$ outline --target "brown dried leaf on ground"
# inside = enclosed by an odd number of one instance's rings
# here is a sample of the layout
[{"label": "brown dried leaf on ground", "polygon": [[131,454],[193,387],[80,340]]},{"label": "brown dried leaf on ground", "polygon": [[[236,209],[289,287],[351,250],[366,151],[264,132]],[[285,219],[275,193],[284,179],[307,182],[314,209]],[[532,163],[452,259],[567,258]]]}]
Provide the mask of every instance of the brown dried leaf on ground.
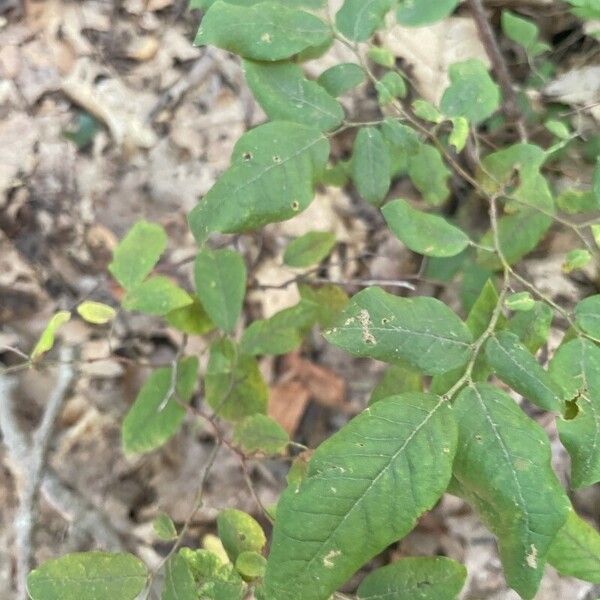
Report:
[{"label": "brown dried leaf on ground", "polygon": [[269,405],[268,407],[269,415],[274,419],[287,431],[290,436],[293,436],[297,430],[310,399],[311,394],[306,385],[302,382],[295,380],[286,380],[271,386],[269,394]]}]

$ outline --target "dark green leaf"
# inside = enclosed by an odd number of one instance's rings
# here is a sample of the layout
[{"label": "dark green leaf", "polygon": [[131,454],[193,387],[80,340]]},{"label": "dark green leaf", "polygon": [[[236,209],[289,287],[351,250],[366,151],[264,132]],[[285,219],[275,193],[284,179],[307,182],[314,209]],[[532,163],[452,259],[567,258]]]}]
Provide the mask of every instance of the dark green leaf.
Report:
[{"label": "dark green leaf", "polygon": [[316,317],[318,324],[322,327],[331,327],[340,313],[347,305],[349,300],[347,294],[341,287],[331,284],[312,286],[308,284],[299,284],[298,287],[301,298],[311,302],[316,306]]},{"label": "dark green leaf", "polygon": [[415,209],[405,200],[397,199],[385,205],[382,210],[387,223],[394,234],[410,249],[426,256],[441,257],[447,257],[456,255],[463,251],[470,243],[470,239],[464,232],[437,215],[431,215]]},{"label": "dark green leaf", "polygon": [[301,68],[295,64],[286,62],[272,63],[265,63],[244,61],[244,70],[247,82],[256,99],[271,120],[286,120],[312,126],[320,130],[328,130],[336,128],[342,121],[344,117],[344,111],[338,102],[322,87],[317,83],[306,78]]},{"label": "dark green leaf", "polygon": [[466,499],[476,508],[484,522],[498,538],[500,555],[508,584],[527,600],[534,598],[543,575],[547,552],[555,535],[565,522],[570,508],[570,504],[551,467],[550,443],[544,430],[525,415],[507,394],[487,384],[479,384],[464,389],[457,398],[454,405],[455,417],[459,427],[459,441],[454,467],[454,474]]},{"label": "dark green leaf", "polygon": [[390,176],[390,161],[387,146],[379,130],[373,127],[364,127],[359,130],[354,143],[352,158],[352,179],[360,195],[368,202],[378,206],[384,199],[389,189],[391,181]]},{"label": "dark green leaf", "polygon": [[246,267],[243,259],[239,253],[228,249],[212,250],[205,249],[199,252],[196,259],[194,272],[197,295],[213,323],[225,331],[230,332],[234,329],[241,312],[246,288]]},{"label": "dark green leaf", "polygon": [[348,39],[359,42],[368,40],[375,31],[380,25],[386,13],[393,7],[394,0],[345,0],[343,6],[336,14],[335,21],[337,29]]},{"label": "dark green leaf", "polygon": [[192,211],[189,216],[190,227],[198,242],[203,242],[211,232],[233,233],[257,228],[269,223],[289,219],[305,209],[312,201],[314,194],[314,181],[325,167],[329,153],[329,143],[317,129],[295,123],[283,122],[272,122],[260,126],[248,132],[241,137],[234,148],[231,165],[198,205]]},{"label": "dark green leaf", "polygon": [[310,13],[286,6],[279,2],[268,1],[252,6],[239,6],[217,0],[210,8],[204,17],[194,43],[200,45],[210,44],[253,60],[275,61],[288,58],[310,47],[323,44],[331,38],[331,32],[328,25]]},{"label": "dark green leaf", "polygon": [[401,0],[396,16],[399,23],[406,26],[417,27],[430,24],[443,19],[452,13],[458,4],[458,0]]},{"label": "dark green leaf", "polygon": [[507,328],[517,335],[527,349],[532,353],[537,352],[548,338],[553,317],[552,309],[543,302],[536,302],[532,310],[514,315],[509,321]]},{"label": "dark green leaf", "polygon": [[439,151],[431,145],[425,144],[419,144],[418,151],[414,154],[410,154],[408,158],[408,174],[412,182],[423,196],[424,200],[435,206],[442,204],[448,197],[450,193],[448,182],[450,175],[450,171],[445,165]]},{"label": "dark green leaf", "polygon": [[54,560],[47,561],[31,572],[27,579],[27,588],[32,600],[104,600],[135,600],[145,586],[148,573],[144,564],[137,558],[129,554],[114,554],[105,552],[70,553]]},{"label": "dark green leaf", "polygon": [[407,392],[423,392],[423,379],[421,374],[416,370],[408,366],[401,364],[395,364],[388,367],[379,382],[373,390],[369,400],[369,404],[382,400],[389,397]]},{"label": "dark green leaf", "polygon": [[289,486],[279,501],[271,551],[265,576],[266,597],[282,600],[325,600],[361,566],[388,546],[408,533],[414,526],[418,517],[436,503],[448,484],[455,447],[456,427],[450,408],[436,396],[416,393],[393,397],[377,402],[321,445],[311,458],[307,475],[299,484]]},{"label": "dark green leaf", "polygon": [[600,295],[594,295],[579,302],[575,308],[575,321],[580,328],[588,334],[596,338],[600,339]]},{"label": "dark green leaf", "polygon": [[317,83],[325,89],[330,94],[335,97],[338,97],[361,84],[365,79],[365,75],[363,70],[358,64],[352,63],[342,63],[334,66],[323,72],[318,78]]},{"label": "dark green leaf", "polygon": [[434,298],[422,297],[408,299],[394,296],[374,286],[355,295],[339,319],[338,325],[325,333],[325,337],[333,344],[355,355],[366,356],[389,362],[403,359],[426,373],[433,374],[445,372],[465,364],[470,354],[471,334],[463,322],[446,305]]}]

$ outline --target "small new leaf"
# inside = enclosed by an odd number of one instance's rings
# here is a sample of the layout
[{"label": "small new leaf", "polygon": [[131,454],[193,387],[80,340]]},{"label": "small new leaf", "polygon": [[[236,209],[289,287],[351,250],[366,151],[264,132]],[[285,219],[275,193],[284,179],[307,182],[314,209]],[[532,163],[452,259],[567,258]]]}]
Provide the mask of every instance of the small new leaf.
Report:
[{"label": "small new leaf", "polygon": [[72,314],[68,311],[60,311],[53,315],[37,342],[30,355],[31,360],[34,361],[47,352],[54,346],[56,334],[60,327],[70,320]]},{"label": "small new leaf", "polygon": [[86,321],[93,324],[106,324],[115,318],[117,312],[113,308],[103,303],[92,301],[85,301],[78,305],[76,310],[81,317]]}]

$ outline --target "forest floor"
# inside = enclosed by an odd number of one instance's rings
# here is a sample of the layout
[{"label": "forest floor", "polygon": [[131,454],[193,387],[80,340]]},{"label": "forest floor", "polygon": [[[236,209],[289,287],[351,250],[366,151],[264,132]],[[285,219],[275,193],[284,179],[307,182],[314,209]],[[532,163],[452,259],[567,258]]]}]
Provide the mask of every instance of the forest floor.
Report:
[{"label": "forest floor", "polygon": [[[118,239],[141,217],[164,225],[172,242],[158,269],[191,289],[190,261],[197,249],[186,225],[186,215],[226,167],[233,144],[244,131],[264,118],[247,91],[238,62],[226,53],[191,46],[200,15],[187,11],[186,0],[0,0],[0,365],[12,368],[24,359],[13,350],[29,351],[51,315],[88,297],[117,307],[121,293],[105,270]],[[61,345],[76,349],[78,368],[60,415],[36,517],[35,562],[73,551],[101,547],[134,551],[152,566],[169,548],[152,534],[152,520],[163,510],[180,525],[188,516],[196,491],[199,474],[212,446],[211,434],[190,423],[163,449],[133,460],[122,456],[119,427],[151,365],[171,362],[182,336],[156,318],[121,314],[110,331],[73,318],[61,331]],[[299,272],[282,265],[281,252],[291,238],[316,228],[334,231],[339,243],[317,277],[342,283],[351,294],[359,290],[353,280],[397,280],[420,271],[419,260],[389,233],[377,211],[361,202],[350,190],[320,190],[314,204],[296,219],[236,240],[251,267],[244,321],[267,316],[298,301],[297,287],[289,283]],[[384,365],[351,357],[326,344],[315,331],[297,354],[262,360],[261,368],[270,386],[270,410],[297,441],[313,448],[366,406],[369,393],[383,372]],[[389,549],[386,556],[444,554],[465,563],[470,575],[463,599],[517,600],[517,594],[506,589],[494,540],[463,501],[446,495],[406,539]],[[459,11],[458,15],[425,30],[399,32],[394,27],[380,40],[409,68],[425,97],[435,101],[447,83],[447,65],[469,56],[485,57],[472,22]],[[600,84],[569,99],[561,78],[598,65],[598,46],[554,1],[490,1],[490,7],[515,6],[536,18],[545,37],[555,41],[556,76],[547,93],[575,107],[598,103]],[[553,230],[540,250],[522,262],[523,272],[558,303],[568,308],[598,288],[595,273],[562,274],[560,266],[573,239],[558,228]],[[215,530],[215,516],[223,507],[238,507],[261,518],[236,458],[222,450],[208,481],[203,505],[185,541],[194,546]],[[31,431],[56,384],[55,353],[41,367],[0,374],[0,402],[14,401],[20,426]],[[15,571],[14,534],[19,466],[0,444],[0,598],[10,600]],[[262,504],[273,504],[284,485],[288,462],[271,460],[250,463],[250,476]],[[592,600],[591,585],[560,576],[549,568],[538,597],[542,600]],[[443,283],[417,279],[415,293],[440,297],[463,315],[460,278]],[[572,496],[582,516],[600,519],[600,490],[597,486]],[[553,183],[558,187],[579,181],[590,167],[567,156]],[[569,465],[550,418],[538,417],[552,438],[556,471],[566,481]],[[367,91],[346,103],[356,114],[369,116],[378,106]],[[476,216],[484,211],[458,181],[453,183],[453,195]],[[514,48],[502,48],[514,59],[510,66],[518,82],[528,68]],[[581,113],[583,129],[598,128],[598,106]],[[207,341],[195,339],[187,348],[206,360]],[[558,319],[548,345],[555,348],[566,327]],[[323,59],[309,64],[311,75],[323,71],[330,64]],[[401,181],[394,194],[410,197],[415,191]],[[339,157],[349,153],[350,137],[334,148]]]}]

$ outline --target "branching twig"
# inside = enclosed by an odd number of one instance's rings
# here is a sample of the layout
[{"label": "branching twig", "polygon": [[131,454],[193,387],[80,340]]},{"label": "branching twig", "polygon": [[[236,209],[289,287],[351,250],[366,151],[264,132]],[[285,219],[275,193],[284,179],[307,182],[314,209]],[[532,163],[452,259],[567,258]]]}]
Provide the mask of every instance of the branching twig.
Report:
[{"label": "branching twig", "polygon": [[28,596],[26,585],[27,577],[32,565],[33,547],[32,540],[35,521],[34,518],[35,506],[44,475],[47,454],[56,421],[60,413],[64,399],[73,379],[73,369],[71,365],[72,349],[64,348],[61,352],[61,364],[56,385],[48,400],[39,426],[29,439],[19,426],[12,410],[10,393],[11,385],[4,380],[0,388],[0,424],[5,442],[11,452],[11,457],[17,465],[23,479],[19,505],[15,521],[15,535],[17,562],[17,600],[27,600]]},{"label": "branching twig", "polygon": [[522,113],[518,106],[518,102],[514,87],[513,81],[504,58],[501,52],[481,0],[466,0],[470,9],[478,31],[480,39],[491,62],[494,71],[503,92],[504,100],[504,108],[507,116],[515,121],[519,134],[523,140],[527,140],[527,134]]}]

